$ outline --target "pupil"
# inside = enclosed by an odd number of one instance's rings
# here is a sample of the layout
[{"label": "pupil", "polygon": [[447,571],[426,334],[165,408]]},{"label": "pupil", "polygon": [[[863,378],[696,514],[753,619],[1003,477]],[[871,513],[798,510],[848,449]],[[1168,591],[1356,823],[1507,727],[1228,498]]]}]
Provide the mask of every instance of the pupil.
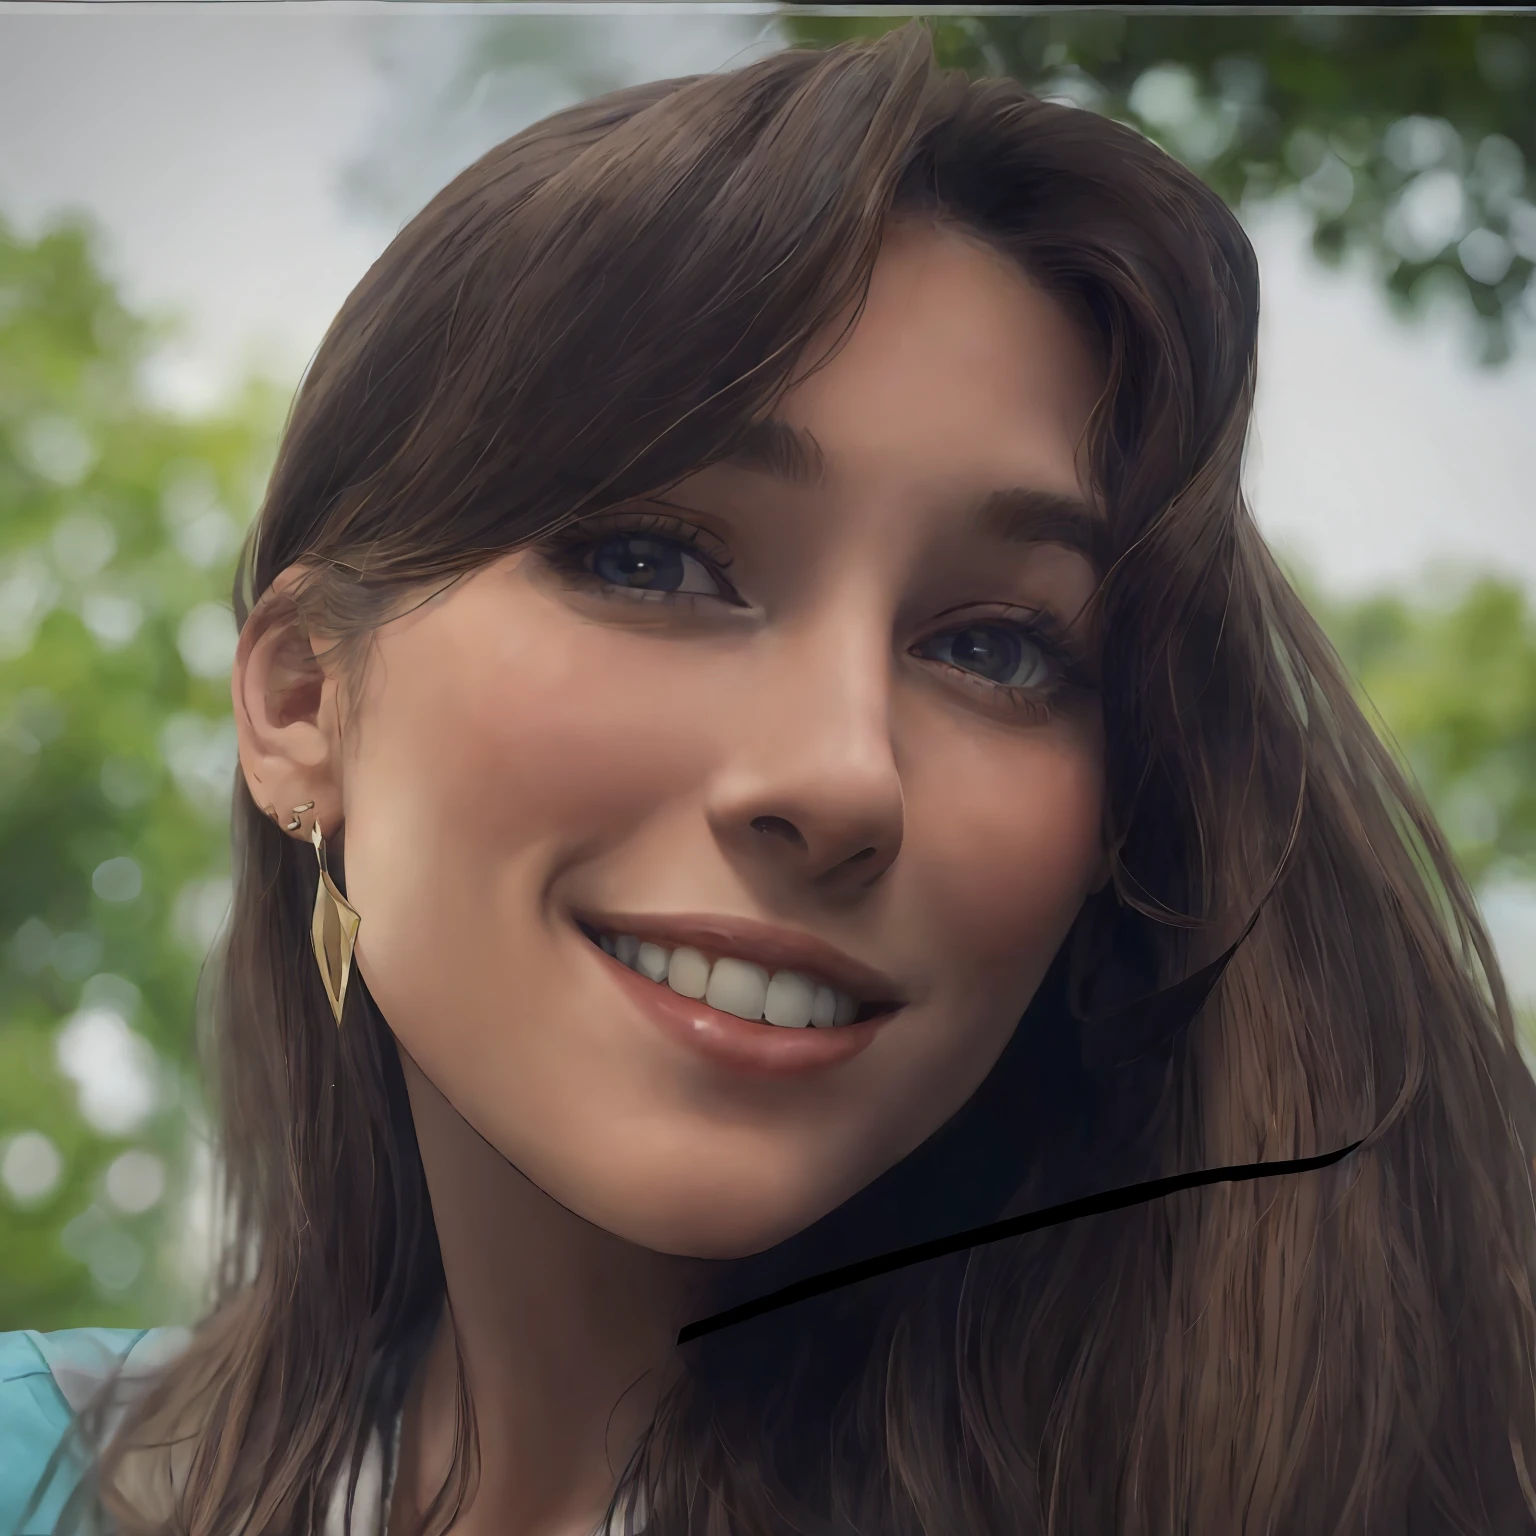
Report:
[{"label": "pupil", "polygon": [[675,590],[683,580],[682,551],[665,541],[622,534],[606,540],[596,550],[593,561],[594,572],[603,580],[617,586],[661,590]]},{"label": "pupil", "polygon": [[1010,633],[986,628],[973,627],[957,632],[951,647],[951,657],[956,664],[978,672],[995,681],[1004,681],[1016,670],[1019,660],[1020,638]]}]

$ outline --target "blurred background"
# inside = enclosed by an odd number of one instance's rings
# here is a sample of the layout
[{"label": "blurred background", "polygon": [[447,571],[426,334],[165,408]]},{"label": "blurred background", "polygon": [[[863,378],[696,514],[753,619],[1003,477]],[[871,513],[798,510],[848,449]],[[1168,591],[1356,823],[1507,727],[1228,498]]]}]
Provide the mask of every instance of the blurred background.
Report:
[{"label": "blurred background", "polygon": [[[0,1329],[185,1320],[198,1310],[209,1255],[210,1169],[192,1031],[199,967],[228,909],[228,813],[235,760],[227,681],[236,638],[228,600],[234,553],[259,500],[289,397],[335,309],[405,219],[482,150],[556,108],[627,83],[735,65],[790,42],[819,46],[904,19],[762,5],[81,7],[77,12],[13,2],[0,17]],[[1448,828],[1477,890],[1529,1029],[1536,994],[1536,15],[1010,11],[932,20],[945,59],[1129,121],[1199,170],[1237,207],[1260,253],[1265,291],[1258,422],[1247,465],[1254,509]]]}]

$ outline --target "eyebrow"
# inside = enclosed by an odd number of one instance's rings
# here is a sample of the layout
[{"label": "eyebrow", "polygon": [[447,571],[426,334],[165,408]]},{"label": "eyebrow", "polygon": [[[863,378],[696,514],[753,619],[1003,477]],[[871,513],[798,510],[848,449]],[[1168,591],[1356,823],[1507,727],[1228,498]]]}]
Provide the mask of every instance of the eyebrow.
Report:
[{"label": "eyebrow", "polygon": [[[966,523],[971,532],[1006,544],[1057,544],[1084,555],[1102,572],[1109,564],[1107,521],[1079,496],[1018,485],[992,491],[970,510]],[[828,474],[825,456],[815,437],[807,430],[772,416],[756,419],[745,427],[730,450],[716,462],[768,474],[799,485],[824,485]]]},{"label": "eyebrow", "polygon": [[765,473],[802,485],[821,485],[826,479],[825,456],[815,438],[808,430],[798,428],[779,418],[767,417],[757,419],[744,428],[729,451],[718,462]]},{"label": "eyebrow", "polygon": [[1078,496],[1029,487],[1020,486],[993,490],[971,509],[967,521],[970,532],[1007,544],[1056,544],[1084,555],[1102,572],[1109,564],[1109,530],[1107,520]]}]

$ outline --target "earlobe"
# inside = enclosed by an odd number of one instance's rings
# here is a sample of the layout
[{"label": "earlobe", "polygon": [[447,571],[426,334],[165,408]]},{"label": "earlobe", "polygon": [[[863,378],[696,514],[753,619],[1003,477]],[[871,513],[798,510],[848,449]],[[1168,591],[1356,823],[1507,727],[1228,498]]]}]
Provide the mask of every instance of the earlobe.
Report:
[{"label": "earlobe", "polygon": [[254,802],[281,825],[291,818],[278,813],[306,801],[322,805],[321,819],[333,826],[340,822],[339,741],[335,717],[335,693],[329,676],[320,663],[297,605],[285,594],[288,584],[280,578],[251,612],[241,632],[231,676],[231,691],[241,767]]}]

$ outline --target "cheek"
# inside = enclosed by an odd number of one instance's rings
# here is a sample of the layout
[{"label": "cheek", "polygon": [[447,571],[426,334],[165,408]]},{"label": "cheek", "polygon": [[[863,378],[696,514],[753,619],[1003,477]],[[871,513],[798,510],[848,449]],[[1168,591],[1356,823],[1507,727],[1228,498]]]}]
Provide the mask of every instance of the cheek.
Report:
[{"label": "cheek", "polygon": [[928,765],[921,800],[914,794],[911,808],[922,818],[910,845],[939,952],[953,957],[961,970],[955,981],[961,993],[977,988],[1027,995],[1039,982],[1100,871],[1103,857],[1101,818],[1103,779],[1101,735],[1096,720],[1049,726],[1019,742],[956,744]]},{"label": "cheek", "polygon": [[631,825],[638,809],[653,805],[697,776],[707,746],[684,710],[655,686],[656,658],[647,653],[645,639],[570,620],[520,592],[498,594],[494,571],[442,615],[431,631],[403,636],[397,655],[382,655],[389,696],[374,727],[385,738],[372,743],[362,767],[434,800],[430,821],[445,844],[479,862],[554,837],[602,841],[606,832]]},{"label": "cheek", "polygon": [[[357,961],[382,1009],[425,1066],[444,1052],[447,1072],[480,1021],[498,1019],[507,976],[515,976],[531,1007],[551,1002],[538,992],[548,934],[539,919],[552,882],[571,861],[592,856],[628,836],[646,814],[686,793],[710,758],[708,744],[683,710],[660,729],[665,703],[649,685],[656,662],[638,654],[644,641],[550,615],[526,594],[499,594],[492,574],[416,625],[381,635],[363,721],[348,765],[346,867],[349,894],[363,916]],[[451,998],[458,1026],[444,1031],[440,1021]]]}]

